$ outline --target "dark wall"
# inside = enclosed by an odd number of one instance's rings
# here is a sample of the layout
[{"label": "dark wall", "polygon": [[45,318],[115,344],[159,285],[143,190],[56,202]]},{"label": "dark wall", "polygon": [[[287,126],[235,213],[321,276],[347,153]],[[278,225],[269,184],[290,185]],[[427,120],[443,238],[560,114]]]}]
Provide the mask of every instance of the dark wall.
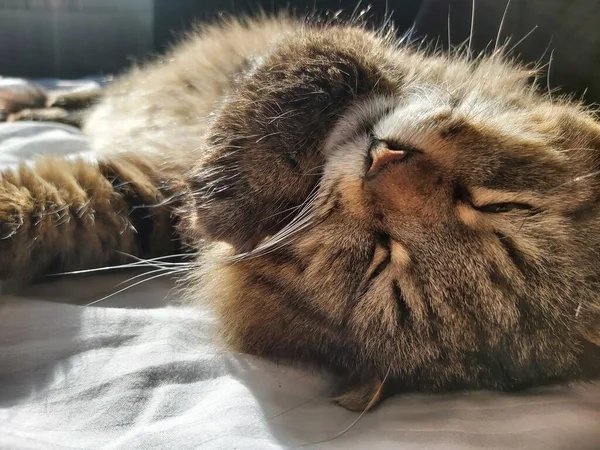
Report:
[{"label": "dark wall", "polygon": [[[508,36],[512,36],[510,47],[525,38],[514,50],[514,54],[521,60],[527,62],[540,62],[547,65],[552,54],[549,84],[551,88],[562,87],[564,91],[585,94],[585,99],[589,102],[600,102],[600,0],[511,0],[503,27],[501,42]],[[447,45],[448,14],[450,10],[452,43],[456,45],[468,38],[470,30],[472,0],[426,0],[419,19],[419,32],[431,36],[440,36],[440,43]],[[493,46],[497,36],[500,22],[508,0],[476,0],[473,48],[478,51]]]},{"label": "dark wall", "polygon": [[[51,76],[67,78],[117,72],[157,51],[161,51],[196,21],[212,20],[222,12],[243,14],[255,11],[260,7],[269,12],[288,6],[299,13],[328,9],[352,11],[359,0],[51,0],[0,0],[0,76],[47,77]],[[563,86],[565,90],[581,93],[587,88],[586,100],[600,102],[600,0],[511,0],[504,26],[502,37],[512,35],[515,44],[537,25],[537,29],[514,50],[523,61],[536,61],[543,57],[546,64],[553,49],[550,82],[551,87]],[[451,41],[456,45],[469,36],[472,0],[363,0],[363,5],[372,4],[371,20],[381,23],[386,10],[394,10],[393,18],[400,31],[406,31],[415,21],[417,26],[415,37],[426,35],[432,39],[439,38],[440,45],[447,45],[449,10],[451,21]],[[483,49],[496,39],[499,25],[507,0],[476,0],[475,28],[472,47],[476,51]]]},{"label": "dark wall", "polygon": [[131,59],[150,53],[153,49],[153,0],[0,0],[0,76],[13,76],[37,78],[44,77],[55,77],[68,78],[102,74],[111,74],[132,63]]},{"label": "dark wall", "polygon": [[[89,75],[110,74],[124,70],[134,62],[142,60],[172,43],[196,21],[214,20],[220,13],[241,14],[250,14],[259,10],[273,12],[290,5],[290,9],[300,14],[314,10],[344,9],[350,12],[356,7],[358,0],[180,0],[0,0],[0,76],[76,78]],[[388,2],[390,9],[397,10],[394,16],[400,29],[409,28],[423,0],[373,0],[370,16],[375,20],[383,20]]]},{"label": "dark wall", "polygon": [[[357,6],[359,0],[223,0],[154,0],[155,10],[155,49],[160,50],[177,38],[178,33],[189,28],[195,21],[208,21],[213,20],[223,13],[234,14],[251,14],[261,10],[268,12],[276,12],[283,9],[293,11],[299,14],[306,14],[313,11],[338,10],[345,10],[349,16]],[[372,0],[362,2],[361,9],[370,6],[368,15],[375,22],[382,23],[388,11],[393,11],[393,18],[399,29],[406,30],[411,26],[423,1],[419,0]]]}]

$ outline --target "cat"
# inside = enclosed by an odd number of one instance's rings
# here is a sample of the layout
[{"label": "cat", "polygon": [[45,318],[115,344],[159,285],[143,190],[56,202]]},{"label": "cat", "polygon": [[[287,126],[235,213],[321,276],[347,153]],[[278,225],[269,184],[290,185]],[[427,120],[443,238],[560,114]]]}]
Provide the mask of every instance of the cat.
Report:
[{"label": "cat", "polygon": [[43,157],[34,164],[3,172],[0,188],[0,277],[32,279],[42,274],[122,263],[125,252],[145,259],[189,250],[198,252],[198,265],[187,280],[189,297],[208,299],[219,315],[222,334],[232,349],[258,356],[326,369],[340,379],[336,402],[351,410],[369,409],[391,393],[403,390],[518,389],[549,383],[598,379],[600,371],[600,126],[593,113],[577,102],[539,90],[533,70],[510,61],[501,49],[473,59],[464,49],[445,54],[416,50],[390,33],[351,23],[307,22],[279,16],[222,21],[195,32],[164,56],[121,77],[90,112],[84,126],[98,155],[95,162]]}]

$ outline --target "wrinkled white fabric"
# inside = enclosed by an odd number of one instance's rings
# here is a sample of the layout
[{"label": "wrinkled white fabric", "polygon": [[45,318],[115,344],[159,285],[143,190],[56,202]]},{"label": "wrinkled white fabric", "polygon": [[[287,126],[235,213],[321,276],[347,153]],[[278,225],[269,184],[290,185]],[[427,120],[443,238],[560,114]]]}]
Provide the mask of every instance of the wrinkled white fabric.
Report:
[{"label": "wrinkled white fabric", "polygon": [[[214,320],[207,311],[168,305],[178,296],[171,281],[158,279],[133,288],[90,307],[81,306],[118,290],[117,283],[137,274],[125,273],[54,279],[27,289],[5,286],[0,299],[0,449],[255,449],[292,448],[333,438],[358,416],[333,405],[327,398],[327,381],[320,376],[222,350],[214,336]],[[343,436],[308,448],[341,449],[508,449],[549,449],[600,450],[600,386],[580,385],[571,387],[552,387],[516,394],[480,392],[433,396],[414,394],[392,397],[376,410],[367,414]],[[13,133],[0,124],[0,164],[14,164],[18,140],[6,147],[2,132]],[[36,124],[31,126],[21,144],[43,146]]]},{"label": "wrinkled white fabric", "polygon": [[67,125],[57,123],[37,122],[13,122],[0,124],[0,167],[16,167],[19,163],[30,161],[38,156],[49,154],[60,155],[67,157],[79,157],[93,159],[93,155],[89,149],[89,142],[86,136],[82,135],[77,128]]}]

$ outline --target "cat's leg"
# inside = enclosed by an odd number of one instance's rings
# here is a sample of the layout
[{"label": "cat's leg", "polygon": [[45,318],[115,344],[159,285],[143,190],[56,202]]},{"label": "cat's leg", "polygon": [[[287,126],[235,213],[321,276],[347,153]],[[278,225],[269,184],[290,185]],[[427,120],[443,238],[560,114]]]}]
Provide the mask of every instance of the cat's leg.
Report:
[{"label": "cat's leg", "polygon": [[186,192],[185,185],[172,175],[175,171],[161,169],[144,158],[129,155],[93,162],[49,157],[38,160],[33,164],[5,170],[0,174],[0,279],[30,279],[45,274],[108,265],[124,261],[124,254],[146,257],[168,254],[177,250],[178,242],[173,230],[174,210]]}]

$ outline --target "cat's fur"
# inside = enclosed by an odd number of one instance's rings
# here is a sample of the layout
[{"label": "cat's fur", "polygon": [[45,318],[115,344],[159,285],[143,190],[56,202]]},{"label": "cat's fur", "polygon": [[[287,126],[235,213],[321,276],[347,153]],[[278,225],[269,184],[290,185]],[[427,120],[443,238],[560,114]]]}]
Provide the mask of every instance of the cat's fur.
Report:
[{"label": "cat's fur", "polygon": [[[98,163],[63,161],[52,157],[3,175],[0,187],[0,271],[4,277],[32,277],[43,273],[118,262],[121,251],[147,257],[175,252],[182,242],[200,249],[207,242],[225,242],[201,253],[201,270],[189,279],[191,295],[209,299],[219,312],[224,335],[232,348],[261,356],[323,367],[347,380],[338,402],[356,410],[381,397],[382,378],[403,389],[443,390],[469,388],[516,389],[537,384],[600,377],[600,182],[600,127],[593,115],[577,104],[551,98],[529,83],[532,72],[505,61],[499,53],[473,60],[464,55],[427,55],[398,44],[391,36],[348,25],[304,25],[287,18],[262,19],[246,22],[232,21],[202,30],[163,58],[122,78],[92,112],[86,126],[99,155]],[[394,160],[383,165],[373,147],[379,146]]]}]

